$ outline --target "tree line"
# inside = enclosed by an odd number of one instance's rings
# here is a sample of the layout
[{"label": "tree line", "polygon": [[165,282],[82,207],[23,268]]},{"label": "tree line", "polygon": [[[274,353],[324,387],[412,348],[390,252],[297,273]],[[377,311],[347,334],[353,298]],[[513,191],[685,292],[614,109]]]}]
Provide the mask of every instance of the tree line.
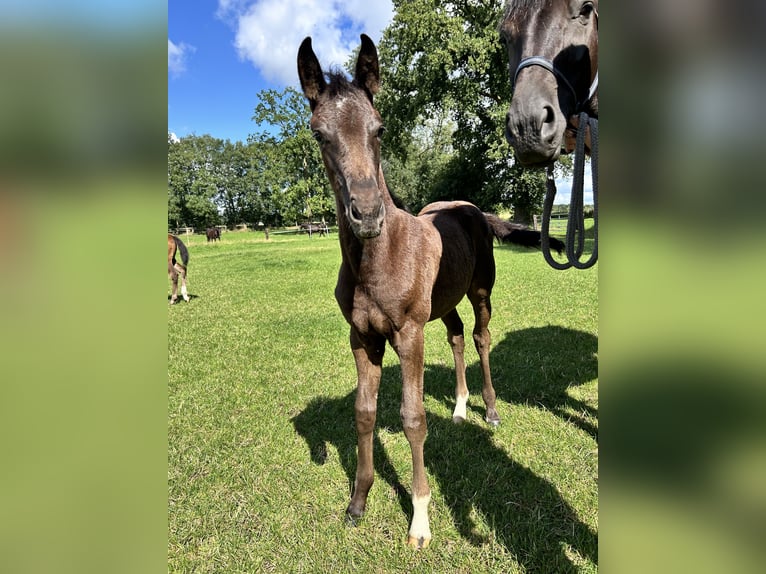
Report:
[{"label": "tree line", "polygon": [[[539,213],[545,192],[544,170],[524,169],[514,161],[511,149],[504,139],[504,119],[512,96],[506,55],[499,42],[497,29],[503,2],[423,0],[394,0],[395,15],[378,46],[383,88],[374,102],[387,125],[383,140],[383,167],[388,185],[415,213],[427,203],[443,199],[469,200],[484,210],[510,212],[516,221],[531,224],[533,213]],[[324,220],[332,224],[335,218],[335,203],[319,153],[308,126],[310,111],[301,93],[291,87],[282,91],[266,90],[258,93],[253,119],[257,127],[246,143],[225,141],[208,135],[183,137],[178,143],[168,138],[168,227],[192,226],[198,228],[221,224],[233,226],[242,222],[272,226],[290,225],[309,220]],[[571,162],[566,158],[557,164],[558,171],[571,172]],[[349,70],[357,54],[352,54],[345,67]]]}]

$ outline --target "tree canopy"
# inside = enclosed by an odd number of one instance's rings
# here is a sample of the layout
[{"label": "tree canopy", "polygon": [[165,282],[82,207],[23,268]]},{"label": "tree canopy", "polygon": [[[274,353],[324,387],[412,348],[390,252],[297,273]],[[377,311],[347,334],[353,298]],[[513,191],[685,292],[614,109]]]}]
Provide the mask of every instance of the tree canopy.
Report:
[{"label": "tree canopy", "polygon": [[385,30],[379,46],[383,89],[376,103],[387,125],[383,149],[391,169],[392,186],[417,207],[436,199],[465,199],[486,210],[512,209],[516,220],[529,223],[533,213],[539,210],[545,191],[545,176],[542,170],[523,169],[514,162],[512,152],[504,137],[505,116],[512,96],[507,58],[498,39],[498,28],[504,3],[495,1],[394,0],[395,12],[392,24]]},{"label": "tree canopy", "polygon": [[281,92],[270,90],[260,92],[253,119],[259,129],[249,137],[248,143],[224,141],[208,135],[186,137],[177,142],[168,141],[168,227],[192,226],[199,229],[220,224],[233,226],[242,222],[278,226],[314,219],[331,219],[334,213],[334,202],[316,144],[307,128],[310,113],[302,95],[291,87]]}]

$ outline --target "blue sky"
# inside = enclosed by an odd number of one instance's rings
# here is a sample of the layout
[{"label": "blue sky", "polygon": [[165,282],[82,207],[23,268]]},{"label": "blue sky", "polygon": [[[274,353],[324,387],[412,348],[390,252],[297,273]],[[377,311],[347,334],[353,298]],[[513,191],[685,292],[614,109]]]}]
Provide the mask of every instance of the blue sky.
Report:
[{"label": "blue sky", "polygon": [[[359,42],[359,34],[364,32],[377,42],[383,30],[392,21],[393,9],[390,0],[212,0],[200,1],[168,0],[168,131],[180,136],[210,134],[217,138],[246,142],[249,135],[257,130],[252,119],[258,92],[268,89],[282,90],[289,86],[299,88],[296,67],[297,49],[304,37],[312,35],[314,48],[323,66],[343,65]],[[571,180],[557,180],[557,204],[568,203]],[[592,203],[590,168],[586,165],[585,203]]]},{"label": "blue sky", "polygon": [[378,42],[382,31],[392,20],[392,8],[389,0],[221,0],[199,1],[168,0],[168,130],[179,136],[210,134],[218,138],[244,142],[257,129],[252,119],[258,92],[267,89],[282,90],[288,86],[299,87],[296,69],[296,54],[301,41],[308,35],[314,37],[314,48],[323,65],[343,65],[359,42],[359,33],[365,32]]}]

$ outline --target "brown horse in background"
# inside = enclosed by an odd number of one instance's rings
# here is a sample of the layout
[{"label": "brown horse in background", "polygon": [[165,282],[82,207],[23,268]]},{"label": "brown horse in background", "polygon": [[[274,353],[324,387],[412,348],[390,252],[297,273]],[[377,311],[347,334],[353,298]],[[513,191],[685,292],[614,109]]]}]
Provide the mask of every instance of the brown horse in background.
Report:
[{"label": "brown horse in background", "polygon": [[373,96],[379,89],[379,66],[376,48],[367,35],[363,35],[353,83],[337,72],[326,77],[307,37],[298,51],[298,69],[301,85],[312,112],[310,127],[318,144],[335,197],[342,261],[334,296],[350,328],[350,342],[358,375],[355,409],[358,450],[358,464],[352,496],[346,512],[353,519],[362,516],[373,480],[373,435],[384,351],[388,341],[400,359],[402,376],[401,420],[412,453],[413,473],[412,492],[413,516],[406,543],[422,549],[431,541],[428,513],[430,491],[425,472],[423,453],[427,427],[423,402],[424,368],[424,324],[440,318],[447,329],[447,337],[453,352],[457,382],[454,421],[465,420],[468,395],[465,371],[463,323],[455,307],[467,295],[475,315],[473,338],[480,360],[483,382],[482,395],[486,407],[485,420],[494,426],[500,422],[489,367],[491,302],[490,297],[495,279],[493,239],[539,245],[540,234],[495,218],[491,221],[475,206],[464,201],[440,202],[426,206],[417,217],[397,207],[385,183],[381,165],[382,118],[373,105]]},{"label": "brown horse in background", "polygon": [[510,108],[506,118],[506,137],[515,150],[519,162],[525,166],[548,165],[557,159],[562,151],[571,152],[574,148],[574,135],[578,128],[578,115],[583,111],[593,118],[598,118],[598,0],[509,0],[500,28],[500,39],[507,48],[513,92]]},{"label": "brown horse in background", "polygon": [[[186,279],[189,256],[187,248],[181,239],[171,234],[168,234],[168,275],[172,282],[172,291],[170,304],[174,304],[177,300],[178,280],[180,275],[182,281],[181,292],[184,300],[188,302],[190,298],[187,292],[187,286]],[[181,257],[181,262],[176,261],[176,253],[179,252]]]},{"label": "brown horse in background", "polygon": [[213,241],[220,240],[220,229],[216,227],[211,228],[207,228],[206,231],[207,242]]}]

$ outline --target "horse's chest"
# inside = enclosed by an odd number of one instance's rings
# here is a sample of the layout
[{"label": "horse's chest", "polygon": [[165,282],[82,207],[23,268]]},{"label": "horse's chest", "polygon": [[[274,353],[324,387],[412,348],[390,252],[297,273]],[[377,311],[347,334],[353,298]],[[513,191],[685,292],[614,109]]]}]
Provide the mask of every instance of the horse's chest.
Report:
[{"label": "horse's chest", "polygon": [[378,294],[362,286],[358,286],[354,293],[351,317],[351,323],[360,333],[374,332],[388,337],[405,322],[407,314],[407,306],[402,304],[401,299],[387,294]]},{"label": "horse's chest", "polygon": [[365,334],[371,332],[378,333],[385,336],[389,336],[395,329],[395,325],[396,317],[393,317],[374,302],[370,301],[363,297],[359,304],[354,305],[351,315],[351,321],[354,327],[361,333]]},{"label": "horse's chest", "polygon": [[[395,260],[377,258],[373,255],[363,254],[357,269],[347,264],[342,266],[336,291],[336,297],[347,321],[361,334],[376,333],[390,338],[406,324],[413,323],[425,324],[430,318],[432,291],[438,268],[438,257],[420,257],[421,253],[408,248],[408,244],[403,244]],[[417,244],[428,244],[427,237]]]}]

